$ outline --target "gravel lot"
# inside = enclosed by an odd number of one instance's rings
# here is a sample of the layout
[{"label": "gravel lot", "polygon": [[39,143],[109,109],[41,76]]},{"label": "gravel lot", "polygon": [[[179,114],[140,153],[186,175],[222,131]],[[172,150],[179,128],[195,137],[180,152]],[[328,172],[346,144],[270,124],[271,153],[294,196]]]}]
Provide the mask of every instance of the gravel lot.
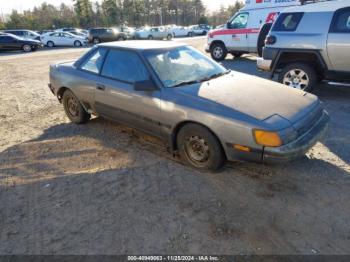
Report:
[{"label": "gravel lot", "polygon": [[[315,146],[304,159],[290,164],[275,166],[267,166],[249,163],[228,163],[223,172],[215,174],[198,172],[184,166],[170,156],[162,142],[131,129],[103,119],[95,119],[85,126],[76,126],[69,123],[61,106],[47,88],[49,63],[75,59],[88,49],[58,49],[27,54],[15,53],[0,54],[0,254],[206,254],[350,254],[350,88],[322,84],[316,91],[330,113],[332,120],[328,138]],[[255,70],[255,59],[252,55],[233,60],[230,58],[222,64],[228,68],[263,77],[267,76]],[[205,38],[184,40],[203,51]]]}]

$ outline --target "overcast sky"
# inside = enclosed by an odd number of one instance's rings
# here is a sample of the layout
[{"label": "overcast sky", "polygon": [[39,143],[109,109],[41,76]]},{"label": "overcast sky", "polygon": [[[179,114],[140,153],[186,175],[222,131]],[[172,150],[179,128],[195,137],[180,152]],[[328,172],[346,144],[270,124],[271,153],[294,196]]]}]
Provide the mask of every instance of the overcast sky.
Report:
[{"label": "overcast sky", "polygon": [[[29,9],[35,7],[33,6],[38,6],[42,3],[46,1],[47,2],[54,5],[60,5],[61,2],[72,5],[72,0],[0,0],[0,13],[10,13],[12,9],[16,9],[20,11]],[[221,5],[227,5],[231,3],[232,4],[236,1],[232,0],[203,0],[203,1],[208,8],[210,10],[214,10],[218,9]]]}]

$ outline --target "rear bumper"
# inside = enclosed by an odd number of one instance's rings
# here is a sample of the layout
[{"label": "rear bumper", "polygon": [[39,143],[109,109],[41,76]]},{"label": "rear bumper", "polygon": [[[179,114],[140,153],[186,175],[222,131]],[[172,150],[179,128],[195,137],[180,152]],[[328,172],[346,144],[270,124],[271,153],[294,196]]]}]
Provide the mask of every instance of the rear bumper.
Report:
[{"label": "rear bumper", "polygon": [[266,71],[270,71],[271,69],[272,60],[266,60],[262,58],[258,58],[257,61],[257,68],[260,70]]},{"label": "rear bumper", "polygon": [[313,147],[316,143],[324,137],[328,128],[329,124],[329,117],[328,112],[324,111],[321,118],[319,120],[310,130],[296,140],[288,144],[278,147],[274,148],[270,147],[265,147],[263,155],[263,163],[272,163],[287,162],[292,161],[301,157],[306,154],[309,149]]}]

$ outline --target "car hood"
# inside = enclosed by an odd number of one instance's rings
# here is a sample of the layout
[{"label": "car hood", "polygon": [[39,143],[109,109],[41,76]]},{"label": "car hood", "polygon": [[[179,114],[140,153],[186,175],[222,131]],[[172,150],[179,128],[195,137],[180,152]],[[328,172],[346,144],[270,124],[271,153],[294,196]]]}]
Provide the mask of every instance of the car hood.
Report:
[{"label": "car hood", "polygon": [[312,111],[319,102],[317,97],[309,93],[291,88],[274,82],[257,77],[237,72],[231,72],[231,73],[216,79],[211,80],[200,84],[183,87],[180,92],[193,96],[201,100],[217,107],[231,109],[244,115],[269,124],[271,128],[280,129],[289,127],[301,119],[307,114]]}]

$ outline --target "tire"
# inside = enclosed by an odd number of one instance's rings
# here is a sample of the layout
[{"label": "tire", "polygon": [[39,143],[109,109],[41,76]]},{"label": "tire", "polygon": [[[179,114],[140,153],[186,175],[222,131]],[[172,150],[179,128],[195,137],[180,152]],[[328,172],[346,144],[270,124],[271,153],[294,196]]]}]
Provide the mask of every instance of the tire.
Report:
[{"label": "tire", "polygon": [[318,80],[317,74],[314,68],[308,64],[304,63],[292,63],[286,65],[279,74],[278,81],[283,84],[292,87],[300,89],[304,91],[311,92],[315,86],[317,84]]},{"label": "tire", "polygon": [[83,44],[79,41],[77,39],[74,43],[74,46],[77,47],[81,47],[82,45]]},{"label": "tire", "polygon": [[78,99],[73,93],[72,91],[68,90],[66,90],[63,95],[63,100],[62,98],[64,109],[66,114],[70,120],[72,122],[76,124],[83,124],[87,122],[91,117],[91,115],[87,113],[81,104]]},{"label": "tire", "polygon": [[55,46],[54,42],[50,41],[48,41],[47,44],[47,46],[51,48]]},{"label": "tire", "polygon": [[222,168],[226,160],[224,152],[220,143],[218,139],[206,128],[198,124],[188,124],[183,126],[179,132],[177,138],[177,144],[180,156],[183,162],[188,165],[194,168],[201,170],[217,171]]},{"label": "tire", "polygon": [[120,35],[117,39],[117,41],[122,41],[123,39]]},{"label": "tire", "polygon": [[167,36],[167,40],[170,41],[172,38],[173,37],[172,34],[168,34]]},{"label": "tire", "polygon": [[25,52],[31,52],[32,51],[32,47],[30,45],[26,44],[22,46],[22,50]]},{"label": "tire", "polygon": [[151,35],[149,35],[148,38],[148,40],[153,40],[153,36]]},{"label": "tire", "polygon": [[244,53],[236,52],[232,52],[231,54],[236,58],[240,58],[243,54]]},{"label": "tire", "polygon": [[207,35],[207,31],[203,31],[202,34],[203,36]]},{"label": "tire", "polygon": [[258,37],[257,48],[259,57],[262,57],[263,53],[263,48],[265,45],[265,40],[272,26],[272,23],[267,23],[263,25],[261,29]]},{"label": "tire", "polygon": [[189,32],[188,35],[188,37],[193,37],[193,33],[191,32]]},{"label": "tire", "polygon": [[210,53],[212,58],[217,61],[221,61],[225,59],[228,53],[226,48],[224,44],[222,43],[214,43],[211,47]]},{"label": "tire", "polygon": [[93,40],[93,44],[96,45],[102,42],[100,40],[99,38],[94,38]]}]

